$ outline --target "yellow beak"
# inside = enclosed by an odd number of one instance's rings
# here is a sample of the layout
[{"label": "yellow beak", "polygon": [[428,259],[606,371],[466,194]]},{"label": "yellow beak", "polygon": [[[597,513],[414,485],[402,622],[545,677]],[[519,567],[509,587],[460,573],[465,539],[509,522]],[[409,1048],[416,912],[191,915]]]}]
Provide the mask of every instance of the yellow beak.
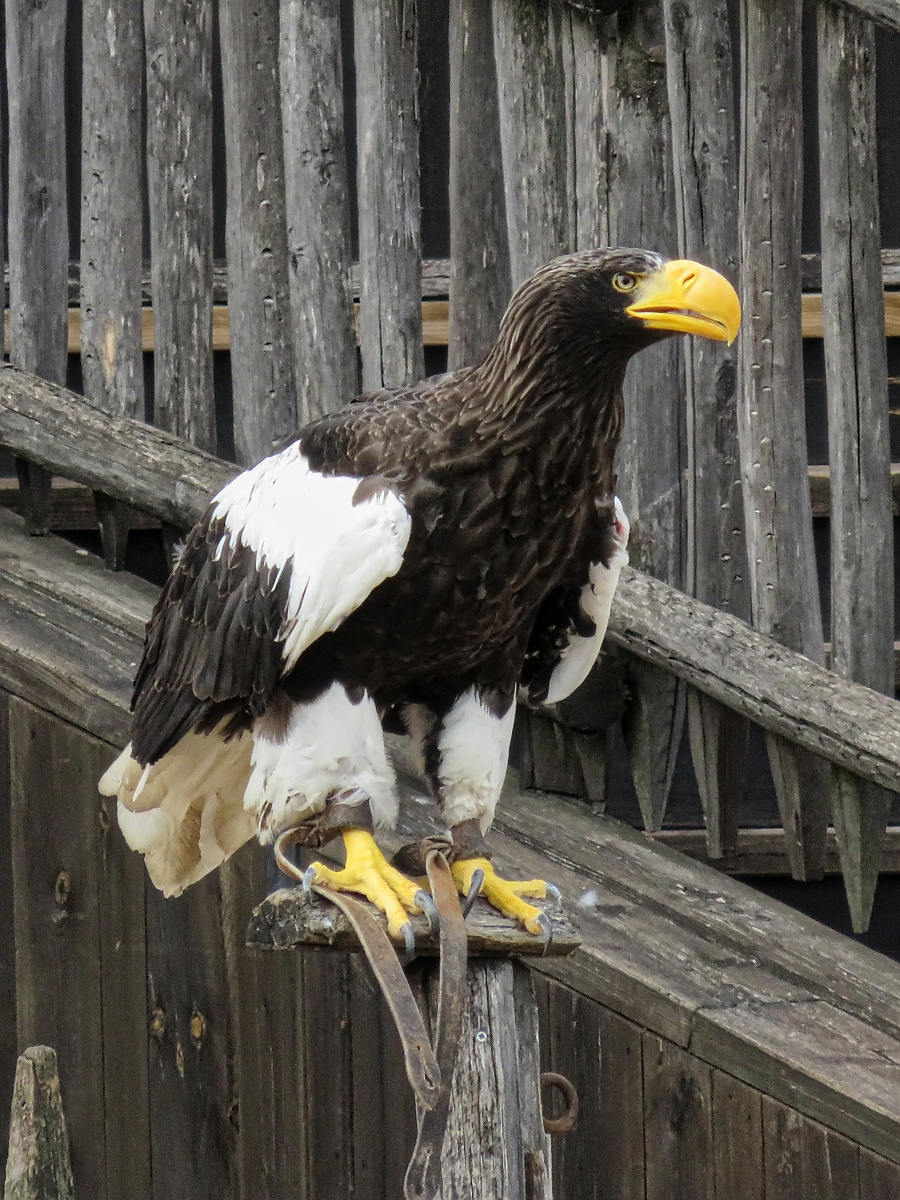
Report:
[{"label": "yellow beak", "polygon": [[629,315],[642,320],[648,329],[696,334],[710,339],[732,343],[739,330],[741,315],[739,299],[731,284],[714,270],[691,260],[668,261],[661,270],[644,279],[634,294],[634,302],[625,310]]}]

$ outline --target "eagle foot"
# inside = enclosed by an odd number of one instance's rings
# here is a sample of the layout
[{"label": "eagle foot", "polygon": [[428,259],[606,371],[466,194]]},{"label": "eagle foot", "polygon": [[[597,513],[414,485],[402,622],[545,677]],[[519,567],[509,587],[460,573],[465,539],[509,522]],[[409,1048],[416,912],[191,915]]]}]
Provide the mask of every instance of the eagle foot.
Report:
[{"label": "eagle foot", "polygon": [[408,942],[412,931],[407,914],[423,911],[419,902],[422,897],[419,885],[402,874],[386,860],[371,833],[359,827],[341,830],[346,852],[346,864],[342,870],[334,870],[319,862],[311,863],[312,881],[316,884],[339,891],[355,892],[364,896],[385,914],[388,920],[388,932],[395,940]]},{"label": "eagle foot", "polygon": [[490,861],[485,858],[469,858],[455,861],[451,866],[451,872],[458,891],[464,896],[468,895],[473,884],[473,878],[479,870],[484,875],[479,892],[492,906],[505,915],[519,921],[527,931],[538,937],[547,937],[547,920],[541,909],[525,902],[522,897],[541,899],[547,896],[547,884],[541,880],[516,881],[506,880],[496,874]]}]

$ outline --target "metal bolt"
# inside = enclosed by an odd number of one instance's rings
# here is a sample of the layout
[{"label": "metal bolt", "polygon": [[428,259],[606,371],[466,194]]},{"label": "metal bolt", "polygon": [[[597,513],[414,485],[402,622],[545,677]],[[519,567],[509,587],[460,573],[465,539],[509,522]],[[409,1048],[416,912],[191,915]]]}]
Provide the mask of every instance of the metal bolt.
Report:
[{"label": "metal bolt", "polygon": [[475,1037],[476,1042],[481,1043],[485,1043],[488,1039],[488,1035],[484,1030],[480,1030],[476,1032]]}]

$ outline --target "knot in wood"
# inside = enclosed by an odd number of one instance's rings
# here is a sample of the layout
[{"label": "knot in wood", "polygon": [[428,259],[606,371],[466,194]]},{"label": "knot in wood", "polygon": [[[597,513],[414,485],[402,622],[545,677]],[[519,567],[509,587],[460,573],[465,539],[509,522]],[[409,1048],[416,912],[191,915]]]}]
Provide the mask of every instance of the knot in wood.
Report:
[{"label": "knot in wood", "polygon": [[159,1041],[164,1037],[166,1030],[166,1017],[164,1012],[158,1005],[151,1010],[149,1028],[151,1035]]},{"label": "knot in wood", "polygon": [[206,1024],[204,1016],[198,1010],[194,1009],[191,1015],[190,1024],[190,1031],[191,1037],[196,1046],[199,1046],[205,1033]]},{"label": "knot in wood", "polygon": [[54,884],[54,900],[57,906],[62,909],[68,905],[71,893],[71,882],[68,874],[64,869],[59,871]]}]

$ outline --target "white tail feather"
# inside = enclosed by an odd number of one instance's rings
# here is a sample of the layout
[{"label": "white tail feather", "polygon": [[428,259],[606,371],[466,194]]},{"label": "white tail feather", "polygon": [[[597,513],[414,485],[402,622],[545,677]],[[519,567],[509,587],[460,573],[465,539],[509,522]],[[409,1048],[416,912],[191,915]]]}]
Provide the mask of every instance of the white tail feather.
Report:
[{"label": "white tail feather", "polygon": [[215,868],[257,833],[254,817],[244,809],[243,797],[251,771],[252,740],[248,732],[227,742],[216,733],[205,735],[190,733],[157,762],[143,769],[131,756],[129,745],[103,776],[98,787],[102,794],[118,796],[118,821],[128,844],[145,856],[146,867],[155,885],[167,896],[175,896]]}]

